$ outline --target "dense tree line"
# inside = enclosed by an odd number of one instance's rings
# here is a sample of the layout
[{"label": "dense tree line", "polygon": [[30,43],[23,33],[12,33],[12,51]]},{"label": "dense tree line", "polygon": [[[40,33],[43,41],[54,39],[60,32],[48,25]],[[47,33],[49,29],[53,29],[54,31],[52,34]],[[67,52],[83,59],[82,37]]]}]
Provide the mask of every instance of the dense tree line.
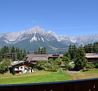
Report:
[{"label": "dense tree line", "polygon": [[98,53],[98,42],[96,42],[92,44],[88,44],[84,46],[85,52],[88,53]]},{"label": "dense tree line", "polygon": [[5,46],[1,48],[0,51],[0,60],[7,58],[13,60],[11,61],[21,60],[25,58],[26,54],[26,50],[21,50],[23,49],[16,48],[13,46],[11,47]]},{"label": "dense tree line", "polygon": [[13,46],[11,47],[5,46],[1,48],[0,51],[0,73],[2,73],[2,74],[8,71],[9,69],[9,67],[12,61],[21,60],[23,60],[26,56],[26,51],[24,50],[22,50],[18,48],[16,48]]},{"label": "dense tree line", "polygon": [[34,54],[47,54],[47,50],[46,47],[39,47],[38,49],[34,51]]}]

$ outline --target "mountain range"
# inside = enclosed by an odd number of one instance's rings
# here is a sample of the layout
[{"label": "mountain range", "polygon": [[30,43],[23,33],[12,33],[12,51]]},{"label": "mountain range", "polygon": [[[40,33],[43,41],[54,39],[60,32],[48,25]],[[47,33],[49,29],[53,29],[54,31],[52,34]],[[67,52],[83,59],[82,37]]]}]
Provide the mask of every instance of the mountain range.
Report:
[{"label": "mountain range", "polygon": [[60,36],[55,33],[51,31],[46,32],[45,29],[38,27],[34,27],[30,29],[29,29],[19,32],[13,32],[2,34],[0,36],[0,47],[3,47],[5,45],[10,46],[14,45],[16,47],[23,48],[21,49],[26,49],[28,51],[34,51],[38,48],[41,47],[45,47],[47,48],[49,53],[53,53],[54,51],[54,53],[58,52],[60,53],[61,51],[61,53],[67,50],[68,46],[71,44],[76,44],[78,46],[82,44],[83,45],[91,43],[98,42],[98,34],[93,35],[77,36],[72,37],[70,36]]}]

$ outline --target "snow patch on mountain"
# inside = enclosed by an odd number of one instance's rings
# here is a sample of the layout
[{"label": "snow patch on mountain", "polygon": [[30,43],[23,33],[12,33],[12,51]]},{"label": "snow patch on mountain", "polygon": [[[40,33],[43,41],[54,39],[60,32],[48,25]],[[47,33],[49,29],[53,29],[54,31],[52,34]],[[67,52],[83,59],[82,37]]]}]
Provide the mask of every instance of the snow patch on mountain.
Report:
[{"label": "snow patch on mountain", "polygon": [[17,38],[23,34],[23,32],[11,32],[13,33],[8,33],[4,35],[4,38],[7,40],[5,41],[13,42],[17,40]]},{"label": "snow patch on mountain", "polygon": [[43,37],[42,36],[41,39],[44,43],[45,41]]},{"label": "snow patch on mountain", "polygon": [[30,41],[30,42],[37,41],[38,40],[36,36],[35,37],[35,33],[34,35]]},{"label": "snow patch on mountain", "polygon": [[8,40],[4,40],[4,42],[8,44],[10,42]]},{"label": "snow patch on mountain", "polygon": [[76,43],[77,41],[78,40],[74,37],[71,37],[70,40],[72,43]]}]

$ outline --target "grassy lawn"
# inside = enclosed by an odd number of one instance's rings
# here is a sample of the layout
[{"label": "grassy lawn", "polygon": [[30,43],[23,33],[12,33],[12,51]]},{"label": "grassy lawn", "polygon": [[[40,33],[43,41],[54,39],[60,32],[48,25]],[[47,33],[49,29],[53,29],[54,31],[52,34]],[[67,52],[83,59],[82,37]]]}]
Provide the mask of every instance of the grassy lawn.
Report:
[{"label": "grassy lawn", "polygon": [[72,71],[66,72],[68,71],[64,72],[60,72],[62,71],[56,72],[51,72],[41,71],[35,72],[31,74],[19,74],[21,75],[17,74],[19,75],[13,75],[15,76],[11,75],[13,74],[7,73],[3,75],[0,75],[0,84],[16,84],[21,83],[19,84],[24,83],[28,83],[43,82],[53,82],[57,81],[72,80],[82,79],[91,78],[97,78],[98,76],[98,69],[94,69],[92,70],[91,70],[83,72],[82,71],[76,72],[70,72]]},{"label": "grassy lawn", "polygon": [[98,78],[98,69],[93,69],[88,71],[82,72],[83,71],[75,72],[71,72],[69,73],[71,76],[73,80],[81,79],[94,78]]},{"label": "grassy lawn", "polygon": [[0,84],[11,84],[26,83],[41,82],[48,82],[53,81],[51,82],[58,81],[62,81],[71,79],[71,76],[68,74],[64,72],[51,72],[39,71],[41,72],[37,72],[30,74],[26,74],[16,75],[14,76],[8,73],[3,75],[0,75]]}]

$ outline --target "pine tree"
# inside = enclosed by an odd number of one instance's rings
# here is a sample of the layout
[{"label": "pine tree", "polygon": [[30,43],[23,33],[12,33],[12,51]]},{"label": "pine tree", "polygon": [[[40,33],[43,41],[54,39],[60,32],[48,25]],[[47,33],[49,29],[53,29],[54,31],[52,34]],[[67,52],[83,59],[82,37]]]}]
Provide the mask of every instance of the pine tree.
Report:
[{"label": "pine tree", "polygon": [[74,45],[70,45],[68,51],[68,55],[69,55],[71,60],[74,60],[76,57],[77,47]]},{"label": "pine tree", "polygon": [[97,42],[93,44],[93,48],[95,53],[98,53],[98,42]]},{"label": "pine tree", "polygon": [[89,45],[85,45],[84,48],[86,53],[93,53],[94,52],[93,48],[93,44],[87,44]]},{"label": "pine tree", "polygon": [[86,66],[87,62],[86,58],[85,57],[85,52],[83,47],[79,47],[81,48],[78,48],[76,57],[75,62],[75,70],[80,70],[84,68]]},{"label": "pine tree", "polygon": [[42,49],[42,54],[46,54],[47,52],[46,48],[44,46]]}]

